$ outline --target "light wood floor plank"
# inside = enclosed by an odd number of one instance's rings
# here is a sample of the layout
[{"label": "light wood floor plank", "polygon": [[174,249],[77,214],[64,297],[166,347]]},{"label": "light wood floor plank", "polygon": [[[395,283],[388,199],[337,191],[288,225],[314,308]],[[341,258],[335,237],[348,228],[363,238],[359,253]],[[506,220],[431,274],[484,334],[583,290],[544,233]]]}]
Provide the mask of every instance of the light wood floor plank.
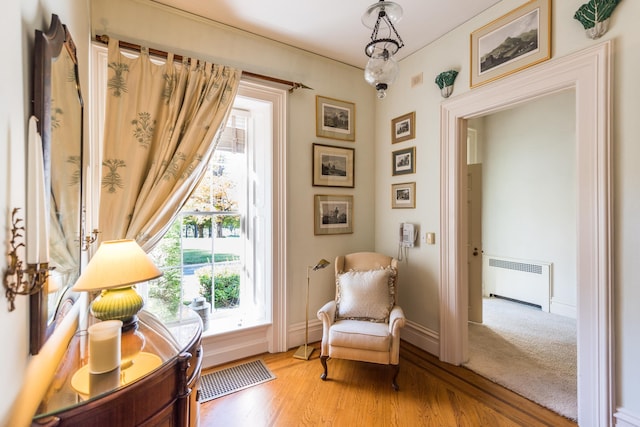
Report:
[{"label": "light wood floor plank", "polygon": [[493,427],[534,426],[575,427],[577,424],[483,378],[464,368],[446,364],[429,354],[402,341],[399,382],[400,388],[398,393],[391,388],[392,370],[386,366],[341,360],[329,360],[328,381],[319,379],[322,369],[319,359],[318,343],[309,361],[292,358],[295,349],[285,353],[263,355],[214,368],[218,369],[261,357],[278,379],[202,404],[200,410],[201,426],[331,426],[411,426],[466,427],[489,426]]}]

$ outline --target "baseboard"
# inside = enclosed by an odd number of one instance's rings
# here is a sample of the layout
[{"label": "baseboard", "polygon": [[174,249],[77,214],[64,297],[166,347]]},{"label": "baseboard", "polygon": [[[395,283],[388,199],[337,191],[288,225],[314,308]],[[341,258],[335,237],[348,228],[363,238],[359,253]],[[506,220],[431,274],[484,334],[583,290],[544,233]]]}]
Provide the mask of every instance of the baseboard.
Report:
[{"label": "baseboard", "polygon": [[577,309],[575,305],[570,305],[565,303],[559,302],[552,298],[550,308],[550,313],[556,314],[575,319],[577,318]]},{"label": "baseboard", "polygon": [[[288,332],[287,345],[289,349],[305,344],[305,322],[300,322],[290,325]],[[322,322],[318,319],[309,319],[309,343],[318,342],[322,340]]]},{"label": "baseboard", "polygon": [[640,427],[640,415],[632,414],[628,411],[623,408],[618,408],[614,414],[614,418],[615,420],[614,425],[617,427]]},{"label": "baseboard", "polygon": [[414,322],[407,320],[405,326],[401,331],[401,339],[402,339],[427,352],[439,358],[440,351],[439,334],[438,332],[424,327]]},{"label": "baseboard", "polygon": [[204,336],[202,340],[204,354],[203,355],[203,368],[207,368],[263,353],[268,352],[269,348],[269,343],[267,335],[271,325],[264,325],[262,326],[254,327],[222,334]]}]

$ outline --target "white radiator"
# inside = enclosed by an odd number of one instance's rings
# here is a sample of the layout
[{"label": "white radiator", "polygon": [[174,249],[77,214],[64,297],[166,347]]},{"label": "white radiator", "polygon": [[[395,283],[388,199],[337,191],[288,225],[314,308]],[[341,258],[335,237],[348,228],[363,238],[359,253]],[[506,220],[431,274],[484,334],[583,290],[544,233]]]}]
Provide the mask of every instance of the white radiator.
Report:
[{"label": "white radiator", "polygon": [[493,295],[540,306],[543,311],[549,312],[550,308],[551,276],[552,263],[526,260],[513,259],[488,255],[483,255],[483,286],[485,295]]}]

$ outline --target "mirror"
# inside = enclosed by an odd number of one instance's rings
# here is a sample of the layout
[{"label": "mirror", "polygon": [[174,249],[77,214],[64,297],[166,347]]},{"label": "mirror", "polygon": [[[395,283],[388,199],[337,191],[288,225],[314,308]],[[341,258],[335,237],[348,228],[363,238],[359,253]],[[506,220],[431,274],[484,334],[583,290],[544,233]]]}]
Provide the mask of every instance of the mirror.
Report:
[{"label": "mirror", "polygon": [[75,300],[68,291],[80,274],[82,222],[82,194],[83,176],[82,169],[83,147],[82,141],[83,129],[83,102],[80,89],[76,49],[69,31],[54,13],[49,30],[45,33],[36,29],[34,51],[34,114],[38,119],[38,130],[42,139],[45,175],[45,187],[50,189],[50,236],[49,247],[51,271],[47,287],[30,298],[30,349],[32,354],[37,354],[49,335],[54,331],[56,316]]}]

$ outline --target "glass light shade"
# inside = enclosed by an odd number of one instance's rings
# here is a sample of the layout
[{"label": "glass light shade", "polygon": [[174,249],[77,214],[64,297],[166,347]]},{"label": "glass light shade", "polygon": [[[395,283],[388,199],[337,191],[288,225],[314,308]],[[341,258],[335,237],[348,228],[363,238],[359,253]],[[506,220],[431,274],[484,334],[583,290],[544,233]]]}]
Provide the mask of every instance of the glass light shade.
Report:
[{"label": "glass light shade", "polygon": [[403,12],[402,7],[397,3],[389,1],[379,1],[371,5],[367,8],[361,19],[362,23],[368,28],[374,29],[376,22],[380,16],[380,12],[383,12],[388,18],[391,23],[395,24],[401,20]]},{"label": "glass light shade", "polygon": [[367,82],[376,88],[378,98],[384,98],[386,95],[386,90],[390,84],[394,82],[398,73],[398,65],[394,58],[390,56],[386,59],[382,56],[370,58],[364,71],[364,77]]}]

